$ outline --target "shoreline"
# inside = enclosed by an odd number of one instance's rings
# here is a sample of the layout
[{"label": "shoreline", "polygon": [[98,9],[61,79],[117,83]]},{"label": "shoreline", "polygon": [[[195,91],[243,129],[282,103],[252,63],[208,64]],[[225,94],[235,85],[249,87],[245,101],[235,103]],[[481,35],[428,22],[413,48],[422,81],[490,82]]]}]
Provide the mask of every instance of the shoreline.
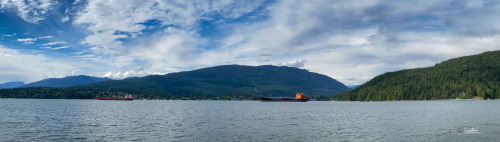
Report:
[{"label": "shoreline", "polygon": [[454,99],[442,99],[426,100],[390,100],[374,101],[357,101],[341,100],[335,100],[333,101],[337,101],[354,102],[389,102],[406,101],[442,101],[446,100],[453,101],[475,101],[486,100],[484,101],[493,100],[497,100],[495,99],[484,99],[480,97],[473,97],[475,98],[465,99],[456,98]]},{"label": "shoreline", "polygon": [[[484,99],[480,97],[473,97],[475,98],[466,99],[462,99],[458,98],[454,99],[445,99],[425,100],[392,100],[372,101],[360,101],[340,100],[311,100],[309,101],[316,102],[338,102],[336,101],[343,102],[390,102],[409,101],[474,101],[483,100],[487,101],[492,100],[498,100],[496,99]],[[152,99],[145,99],[148,100],[158,100],[173,101],[177,100],[182,101],[260,101],[258,100],[238,100],[210,99],[203,100],[199,99]],[[0,98],[1,99],[31,99],[50,100],[96,100],[94,99],[82,99],[78,98],[74,99],[60,98]],[[143,99],[134,99],[134,101],[143,101]]]}]

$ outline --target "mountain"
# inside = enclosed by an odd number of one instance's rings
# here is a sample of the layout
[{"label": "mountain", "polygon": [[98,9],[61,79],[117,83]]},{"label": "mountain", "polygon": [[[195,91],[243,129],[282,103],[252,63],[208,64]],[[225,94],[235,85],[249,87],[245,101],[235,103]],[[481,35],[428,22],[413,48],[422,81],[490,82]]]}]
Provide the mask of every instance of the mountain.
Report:
[{"label": "mountain", "polygon": [[[291,67],[279,66],[252,66],[230,65],[223,65],[195,70],[168,74],[164,75],[153,75],[137,78],[133,78],[121,80],[109,80],[91,84],[79,85],[61,88],[37,87],[6,89],[0,89],[0,98],[33,98],[56,99],[91,99],[97,96],[105,97],[114,96],[122,96],[127,94],[131,94],[138,99],[200,99],[205,100],[209,99],[230,100],[236,99],[238,100],[257,99],[261,96],[286,97],[294,97],[296,93],[303,92],[307,95],[316,100],[331,100],[334,95],[350,90],[345,85],[327,76],[301,69]],[[66,82],[74,82],[66,80]]]},{"label": "mountain", "polygon": [[133,79],[140,78],[136,76],[132,77],[128,77],[121,80]]},{"label": "mountain", "polygon": [[223,65],[195,70],[168,74],[164,75],[154,75],[138,78],[134,78],[123,80],[112,80],[91,84],[77,86],[83,88],[95,88],[121,90],[128,92],[153,94],[163,96],[198,95],[219,96],[241,94],[250,94],[266,96],[295,96],[296,93],[301,92],[310,95],[334,95],[349,90],[346,86],[338,81],[327,76],[301,69],[291,67],[266,65],[261,66]]},{"label": "mountain", "polygon": [[15,88],[26,84],[23,82],[17,81],[19,82],[8,82],[1,84],[0,85],[0,89],[13,88]]},{"label": "mountain", "polygon": [[347,87],[351,89],[355,89],[357,87],[361,85],[347,85]]},{"label": "mountain", "polygon": [[95,83],[103,81],[110,80],[109,78],[103,78],[87,76],[83,75],[78,75],[80,76],[70,76],[62,78],[50,78],[35,82],[20,86],[21,88],[30,87],[67,87],[76,85],[87,84]]},{"label": "mountain", "polygon": [[437,64],[435,66],[424,68],[411,69],[385,73],[374,78],[362,85],[352,90],[336,96],[336,100],[367,101],[400,100],[424,100],[447,99],[495,99],[500,97],[500,51],[491,51],[476,55],[451,59]]}]

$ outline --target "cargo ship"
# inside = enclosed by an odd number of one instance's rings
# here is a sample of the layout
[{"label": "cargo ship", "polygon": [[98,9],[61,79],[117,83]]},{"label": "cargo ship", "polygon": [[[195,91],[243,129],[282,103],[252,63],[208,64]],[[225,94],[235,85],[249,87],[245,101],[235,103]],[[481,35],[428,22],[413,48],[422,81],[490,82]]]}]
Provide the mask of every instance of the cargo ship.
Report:
[{"label": "cargo ship", "polygon": [[131,95],[127,95],[124,97],[96,97],[96,100],[119,100],[132,101],[133,99]]},{"label": "cargo ship", "polygon": [[308,101],[308,97],[302,93],[298,93],[295,98],[287,97],[260,97],[260,102],[304,102]]}]

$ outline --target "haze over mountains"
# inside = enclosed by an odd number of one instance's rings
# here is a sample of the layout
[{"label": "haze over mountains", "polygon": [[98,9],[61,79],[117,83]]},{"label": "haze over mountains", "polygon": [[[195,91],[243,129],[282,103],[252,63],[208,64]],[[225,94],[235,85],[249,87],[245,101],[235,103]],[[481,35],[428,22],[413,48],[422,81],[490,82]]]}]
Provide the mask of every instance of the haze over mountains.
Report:
[{"label": "haze over mountains", "polygon": [[18,86],[23,88],[28,87],[68,87],[76,85],[87,84],[95,83],[103,81],[110,80],[109,78],[92,77],[90,76],[80,75],[78,76],[70,76],[62,78],[50,78],[31,83],[24,85],[20,86]]},{"label": "haze over mountains", "polygon": [[340,100],[363,101],[403,100],[424,100],[447,99],[495,99],[500,97],[500,51],[489,51],[481,54],[451,59],[437,64],[432,67],[411,69],[385,73],[374,78],[362,85],[354,89],[342,94],[337,97]]},{"label": "haze over mountains", "polygon": [[25,85],[25,83],[20,81],[15,81],[11,82],[7,82],[2,84],[0,84],[0,89],[15,88],[20,86]]}]

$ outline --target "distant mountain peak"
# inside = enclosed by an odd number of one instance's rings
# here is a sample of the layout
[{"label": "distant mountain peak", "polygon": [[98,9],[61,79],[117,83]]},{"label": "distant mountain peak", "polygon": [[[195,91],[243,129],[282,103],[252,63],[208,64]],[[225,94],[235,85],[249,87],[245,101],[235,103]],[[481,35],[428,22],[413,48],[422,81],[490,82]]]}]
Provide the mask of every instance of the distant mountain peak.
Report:
[{"label": "distant mountain peak", "polygon": [[15,88],[20,86],[25,85],[25,83],[20,81],[15,81],[11,82],[7,82],[2,84],[0,84],[0,89]]},{"label": "distant mountain peak", "polygon": [[20,86],[21,87],[68,87],[78,85],[95,83],[104,81],[109,80],[111,79],[106,77],[103,78],[99,77],[95,77],[83,75],[78,75],[76,76],[69,76],[62,78],[49,78],[39,81]]},{"label": "distant mountain peak", "polygon": [[361,85],[346,85],[347,87],[351,89],[355,89],[357,87]]}]

